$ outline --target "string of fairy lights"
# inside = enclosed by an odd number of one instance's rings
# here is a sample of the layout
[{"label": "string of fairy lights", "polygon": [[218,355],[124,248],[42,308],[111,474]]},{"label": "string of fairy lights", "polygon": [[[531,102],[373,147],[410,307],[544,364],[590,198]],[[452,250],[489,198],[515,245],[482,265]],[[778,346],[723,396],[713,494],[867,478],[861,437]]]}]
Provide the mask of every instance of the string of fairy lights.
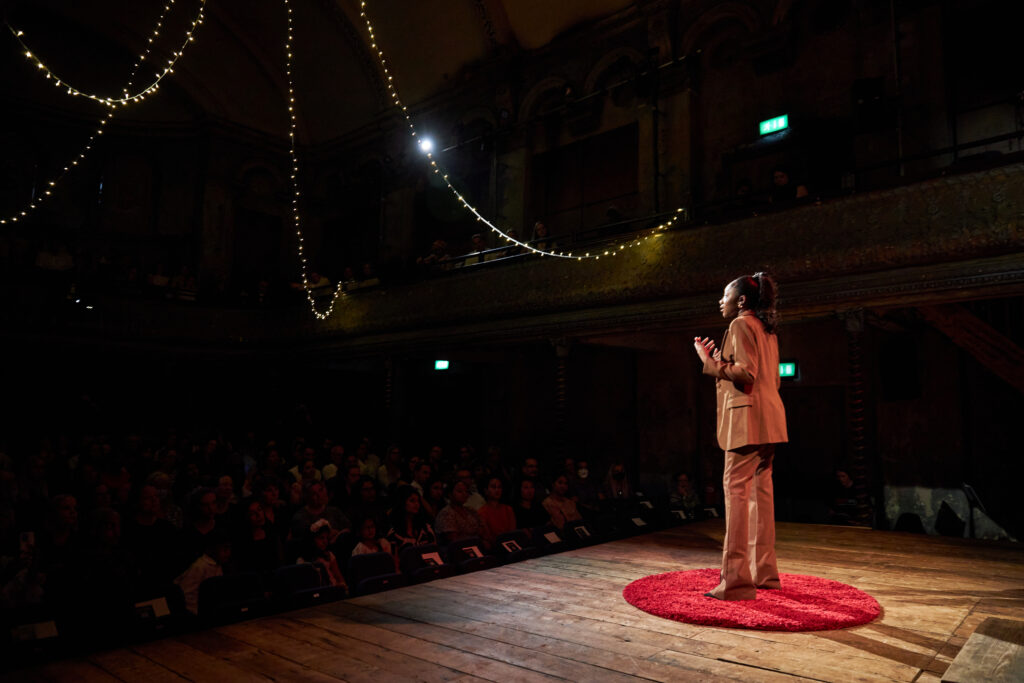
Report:
[{"label": "string of fairy lights", "polygon": [[133,95],[131,91],[140,68],[151,53],[165,19],[177,0],[168,0],[158,18],[154,29],[147,41],[145,49],[133,66],[128,79],[122,90],[124,96],[120,98],[109,98],[76,89],[54,73],[24,42],[24,31],[16,29],[8,23],[7,27],[23,50],[25,56],[36,63],[37,69],[58,88],[65,88],[68,95],[85,97],[107,106],[109,110],[98,122],[98,128],[92,133],[79,153],[66,164],[58,175],[46,182],[44,192],[33,197],[25,208],[14,214],[0,218],[0,224],[13,223],[25,218],[48,198],[52,196],[59,182],[85,159],[98,136],[102,135],[105,127],[115,114],[117,107],[140,101],[159,88],[159,82],[168,74],[173,72],[173,66],[181,57],[189,43],[194,42],[194,33],[198,26],[203,23],[206,0],[200,0],[200,7],[197,15],[186,34],[186,38],[181,48],[175,51],[163,70],[150,85]]},{"label": "string of fairy lights", "polygon": [[[520,240],[500,228],[487,218],[454,186],[433,155],[428,147],[424,151],[434,174],[439,175],[456,200],[479,221],[506,241],[532,253],[542,256],[580,260],[614,256],[630,248],[639,246],[645,241],[670,228],[684,213],[684,209],[680,207],[665,221],[653,228],[637,235],[631,240],[590,253],[586,252],[582,254],[569,252],[544,250],[534,245]],[[417,131],[407,106],[402,103],[394,83],[394,77],[389,67],[383,51],[378,44],[374,28],[368,14],[366,0],[360,0],[360,16],[364,20],[371,45],[385,76],[385,83],[394,104],[402,113],[412,137],[417,137]]]},{"label": "string of fairy lights", "polygon": [[[206,0],[199,0],[199,9],[180,47],[172,52],[165,65],[156,71],[154,80],[137,92],[131,92],[139,70],[149,57],[162,29],[165,18],[177,1],[166,0],[165,5],[147,42],[145,50],[134,64],[130,76],[119,97],[111,97],[79,89],[57,74],[25,43],[23,31],[6,24],[26,57],[34,62],[39,72],[57,87],[65,90],[68,95],[96,101],[109,109],[79,154],[70,161],[55,178],[49,181],[43,193],[33,198],[24,210],[0,220],[0,224],[19,221],[52,195],[58,183],[86,157],[97,137],[103,134],[105,125],[113,118],[117,107],[140,102],[158,91],[162,80],[174,71],[175,66],[195,38],[195,32],[203,22]],[[287,17],[287,34],[285,46],[288,101],[293,223],[297,240],[297,249],[301,267],[302,285],[313,314],[322,321],[330,316],[339,297],[346,293],[340,281],[335,287],[328,307],[323,311],[317,311],[314,289],[317,283],[310,283],[301,222],[297,131],[296,100],[293,75],[294,23],[291,0],[284,0]],[[461,206],[505,241],[533,254],[580,261],[615,256],[669,229],[685,212],[681,207],[662,223],[619,244],[584,253],[548,250],[518,239],[489,220],[456,188],[427,145],[421,145],[433,173],[439,176]],[[366,0],[360,0],[360,15],[365,23],[370,42],[385,77],[385,83],[394,105],[402,114],[409,128],[410,136],[417,139],[417,130],[408,109],[399,96],[388,61],[378,43],[374,28],[368,14]]]},{"label": "string of fairy lights", "polygon": [[330,316],[339,297],[344,295],[343,282],[339,281],[334,288],[329,305],[325,311],[318,311],[312,287],[308,280],[308,265],[305,253],[299,205],[301,196],[298,179],[299,170],[296,146],[296,102],[292,72],[292,68],[294,33],[293,16],[290,0],[283,0],[287,13],[287,35],[285,48],[288,91],[289,133],[290,142],[291,178],[293,195],[292,200],[293,221],[297,239],[297,246],[301,269],[302,285],[312,312],[320,320],[324,320]]},{"label": "string of fairy lights", "polygon": [[[172,73],[176,63],[184,54],[190,42],[194,42],[194,33],[204,19],[205,0],[200,0],[200,6],[197,16],[186,33],[185,39],[181,47],[173,51],[162,70],[158,71],[153,81],[137,93],[130,93],[130,84],[122,89],[122,96],[118,97],[103,96],[76,88],[65,79],[60,77],[27,46],[23,40],[24,32],[13,28],[8,24],[9,29],[23,50],[25,56],[36,64],[38,70],[42,72],[47,79],[53,80],[56,87],[66,88],[68,95],[85,97],[110,107],[142,101],[149,95],[155,93],[164,77]],[[159,35],[163,20],[177,0],[168,0],[154,30],[148,39],[147,49],[139,58],[133,68],[133,74],[137,71],[150,53],[152,47]]]}]

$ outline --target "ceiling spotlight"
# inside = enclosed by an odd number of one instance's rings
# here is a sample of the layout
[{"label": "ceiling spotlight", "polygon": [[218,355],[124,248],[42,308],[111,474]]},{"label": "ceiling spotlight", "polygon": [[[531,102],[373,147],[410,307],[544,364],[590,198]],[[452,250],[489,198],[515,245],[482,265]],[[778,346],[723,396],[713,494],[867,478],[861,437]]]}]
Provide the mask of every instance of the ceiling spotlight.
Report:
[{"label": "ceiling spotlight", "polygon": [[433,149],[434,146],[432,140],[429,138],[422,138],[419,142],[419,146],[421,151],[425,153],[430,153]]}]

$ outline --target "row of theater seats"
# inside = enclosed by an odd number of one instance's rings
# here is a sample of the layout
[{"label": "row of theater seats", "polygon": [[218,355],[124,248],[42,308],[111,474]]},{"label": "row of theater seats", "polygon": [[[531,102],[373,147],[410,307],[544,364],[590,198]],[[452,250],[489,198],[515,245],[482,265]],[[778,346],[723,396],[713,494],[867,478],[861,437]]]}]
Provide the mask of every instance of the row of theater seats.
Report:
[{"label": "row of theater seats", "polygon": [[549,526],[528,530],[516,530],[499,536],[489,552],[480,538],[470,538],[443,546],[433,544],[408,547],[399,554],[398,565],[388,552],[349,556],[342,547],[335,546],[339,559],[349,558],[343,568],[349,588],[326,585],[326,571],[317,564],[289,564],[266,575],[241,573],[209,578],[200,585],[198,599],[198,618],[186,613],[180,589],[128,605],[112,606],[103,613],[79,614],[61,617],[44,610],[8,614],[5,626],[14,655],[0,669],[59,656],[90,651],[99,647],[111,647],[273,613],[281,612],[475,571],[646,532],[692,520],[686,516],[642,501],[628,510],[586,522],[570,522],[562,530]]}]

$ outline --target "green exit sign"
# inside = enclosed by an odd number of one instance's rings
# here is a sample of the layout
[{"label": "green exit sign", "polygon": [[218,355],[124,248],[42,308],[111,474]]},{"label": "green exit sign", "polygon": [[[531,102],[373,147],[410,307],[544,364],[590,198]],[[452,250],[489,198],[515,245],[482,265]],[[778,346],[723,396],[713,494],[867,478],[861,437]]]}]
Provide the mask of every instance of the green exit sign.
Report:
[{"label": "green exit sign", "polygon": [[435,360],[434,367],[435,370],[449,370],[449,360]]},{"label": "green exit sign", "polygon": [[788,128],[788,115],[779,116],[759,122],[759,130],[761,135],[765,135],[781,131]]},{"label": "green exit sign", "polygon": [[794,361],[779,362],[779,377],[785,379],[795,379],[798,375],[798,370],[797,363]]}]

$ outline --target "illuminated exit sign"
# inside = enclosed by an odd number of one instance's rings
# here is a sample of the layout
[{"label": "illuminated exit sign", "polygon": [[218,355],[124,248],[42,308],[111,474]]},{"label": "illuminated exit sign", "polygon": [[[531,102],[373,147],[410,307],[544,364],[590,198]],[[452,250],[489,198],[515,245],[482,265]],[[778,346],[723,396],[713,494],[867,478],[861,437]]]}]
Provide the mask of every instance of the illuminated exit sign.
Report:
[{"label": "illuminated exit sign", "polygon": [[449,360],[435,360],[434,365],[434,370],[449,370]]},{"label": "illuminated exit sign", "polygon": [[765,135],[781,131],[788,128],[788,115],[784,115],[762,121],[759,124],[760,135]]},{"label": "illuminated exit sign", "polygon": [[795,379],[798,375],[798,367],[795,361],[779,362],[779,377],[783,379]]}]

